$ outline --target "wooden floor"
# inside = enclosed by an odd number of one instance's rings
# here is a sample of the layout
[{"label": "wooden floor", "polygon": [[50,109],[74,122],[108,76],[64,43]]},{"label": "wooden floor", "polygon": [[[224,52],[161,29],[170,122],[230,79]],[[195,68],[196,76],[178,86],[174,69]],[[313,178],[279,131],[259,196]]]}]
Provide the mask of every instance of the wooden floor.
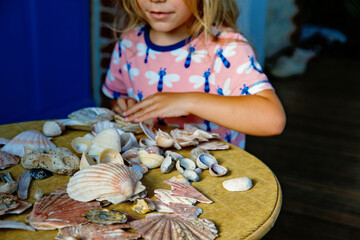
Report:
[{"label": "wooden floor", "polygon": [[264,138],[258,137],[248,137],[246,150],[259,158],[273,170],[280,182],[283,193],[283,206],[275,226],[264,238],[272,240],[283,239],[324,239],[328,240],[337,239],[360,239],[360,93],[360,59],[343,55],[325,54],[309,61],[307,72],[303,75],[284,79],[275,79],[271,80],[284,106],[287,116],[287,127],[281,136]]}]

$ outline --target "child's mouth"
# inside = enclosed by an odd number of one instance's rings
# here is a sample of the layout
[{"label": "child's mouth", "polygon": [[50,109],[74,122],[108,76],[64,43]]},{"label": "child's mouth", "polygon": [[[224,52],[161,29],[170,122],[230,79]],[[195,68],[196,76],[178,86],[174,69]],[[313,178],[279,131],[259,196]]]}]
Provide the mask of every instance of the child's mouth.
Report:
[{"label": "child's mouth", "polygon": [[150,15],[155,19],[160,20],[166,19],[171,13],[172,12],[160,12],[150,11]]}]

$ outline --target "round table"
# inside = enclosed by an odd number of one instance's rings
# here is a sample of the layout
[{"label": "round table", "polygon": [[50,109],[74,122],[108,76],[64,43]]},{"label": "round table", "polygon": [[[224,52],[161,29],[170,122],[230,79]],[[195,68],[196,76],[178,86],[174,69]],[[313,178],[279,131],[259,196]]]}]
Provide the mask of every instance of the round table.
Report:
[{"label": "round table", "polygon": [[[198,203],[195,205],[203,209],[203,213],[198,217],[208,219],[214,222],[219,232],[217,239],[260,239],[270,230],[275,223],[280,211],[282,203],[282,193],[278,180],[271,170],[261,161],[247,152],[231,144],[230,150],[210,151],[220,164],[228,168],[228,172],[225,176],[219,177],[215,177],[210,175],[208,170],[203,171],[198,182],[191,182],[193,186],[214,202],[212,204]],[[168,180],[172,177],[179,174],[175,168],[170,173],[166,174],[161,173],[159,168],[153,169],[146,173],[141,181],[146,186],[148,193],[147,197],[153,198],[155,189],[170,189],[170,187],[162,181]],[[33,204],[35,200],[33,197],[36,190],[40,190],[46,194],[51,192],[58,187],[68,183],[70,176],[54,174],[52,177],[41,180],[34,179],[31,184],[27,201]],[[0,229],[1,239],[53,239],[57,234],[58,230],[38,230],[34,232],[24,230]],[[0,138],[6,138],[10,139],[23,131],[33,129],[41,131],[44,121],[35,121],[10,124],[0,126]],[[241,192],[230,192],[223,188],[222,182],[229,179],[236,178],[246,176],[253,180],[253,188],[247,191]],[[64,147],[68,148],[74,152],[70,144],[72,139],[76,137],[85,135],[88,131],[71,130],[67,129],[61,136],[55,137],[51,140],[59,147]],[[139,218],[144,218],[144,215],[137,214],[131,210],[132,202],[126,202],[115,205],[111,205],[109,208],[126,212]],[[19,215],[8,215],[0,216],[0,220],[11,220],[20,221],[25,223],[25,217],[30,213],[32,208],[31,208]],[[9,171],[15,181],[24,170],[20,163],[19,165],[6,169],[0,171],[3,172]],[[188,147],[176,152],[181,153],[184,157],[188,157],[192,148]]]}]

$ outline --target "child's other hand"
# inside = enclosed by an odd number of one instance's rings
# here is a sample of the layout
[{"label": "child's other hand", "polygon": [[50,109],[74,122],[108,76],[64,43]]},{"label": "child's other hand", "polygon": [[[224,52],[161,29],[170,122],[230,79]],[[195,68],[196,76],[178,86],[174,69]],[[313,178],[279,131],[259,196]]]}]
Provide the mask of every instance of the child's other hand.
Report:
[{"label": "child's other hand", "polygon": [[157,93],[146,98],[140,102],[131,107],[122,114],[126,117],[125,121],[132,121],[139,122],[155,118],[159,118],[176,117],[188,115],[190,114],[191,102],[191,93],[170,93]]},{"label": "child's other hand", "polygon": [[117,99],[112,99],[111,102],[111,107],[114,112],[117,113],[123,114],[124,112],[130,108],[135,105],[136,101],[135,99],[128,97],[121,97]]}]

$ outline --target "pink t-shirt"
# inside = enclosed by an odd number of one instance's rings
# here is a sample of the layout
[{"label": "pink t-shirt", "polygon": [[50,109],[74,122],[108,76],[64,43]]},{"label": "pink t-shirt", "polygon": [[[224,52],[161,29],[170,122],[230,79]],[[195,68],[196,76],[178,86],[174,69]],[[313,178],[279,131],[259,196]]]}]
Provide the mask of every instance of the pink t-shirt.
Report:
[{"label": "pink t-shirt", "polygon": [[[255,94],[266,89],[273,89],[266,76],[262,71],[260,64],[256,60],[255,55],[251,47],[243,36],[230,30],[220,31],[214,28],[218,41],[209,40],[206,47],[203,43],[201,34],[196,38],[189,42],[185,40],[169,46],[159,46],[152,43],[149,37],[149,26],[142,26],[125,34],[119,42],[115,45],[105,82],[102,87],[103,93],[110,98],[117,98],[121,96],[129,96],[139,101],[157,92],[201,92],[229,96],[237,96]],[[184,123],[192,123],[204,130],[219,133],[222,139],[241,148],[245,148],[245,135],[192,115],[182,117],[158,119],[158,124],[165,124],[182,128]]]}]

